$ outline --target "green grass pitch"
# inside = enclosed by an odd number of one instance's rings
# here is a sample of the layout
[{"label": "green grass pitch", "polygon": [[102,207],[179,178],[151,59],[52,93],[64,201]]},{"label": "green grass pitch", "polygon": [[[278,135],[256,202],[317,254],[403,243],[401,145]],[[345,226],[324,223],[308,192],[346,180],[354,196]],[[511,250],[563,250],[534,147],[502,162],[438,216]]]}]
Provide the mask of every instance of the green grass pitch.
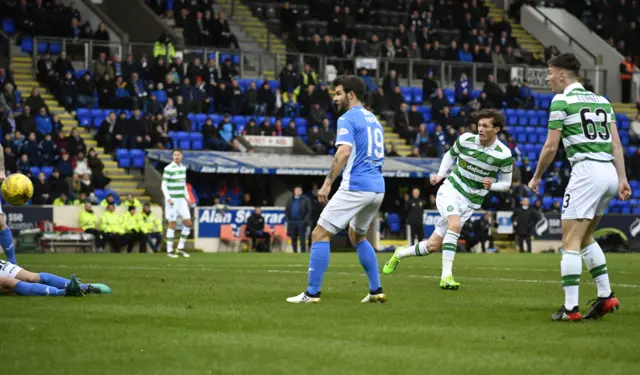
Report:
[{"label": "green grass pitch", "polygon": [[[308,255],[288,254],[195,254],[189,259],[169,259],[162,255],[113,254],[48,254],[18,255],[23,267],[33,271],[45,271],[67,276],[74,271],[86,281],[107,282],[113,289],[113,295],[78,298],[1,297],[0,304],[0,374],[43,375],[70,374],[159,375],[242,374],[305,375],[452,374],[493,375],[640,374],[640,254],[608,255],[608,262],[613,288],[621,302],[621,310],[598,321],[559,323],[550,321],[550,316],[563,302],[559,271],[560,255],[498,254],[459,254],[453,269],[463,287],[458,291],[439,290],[440,255],[404,260],[394,275],[381,277],[389,302],[382,305],[362,305],[359,301],[367,293],[367,282],[354,253],[333,254],[324,285],[322,302],[317,305],[288,305],[284,298],[300,293],[306,287]],[[584,269],[580,300],[583,313],[587,311],[586,302],[595,296],[595,287]],[[380,267],[391,254],[379,255]]]}]

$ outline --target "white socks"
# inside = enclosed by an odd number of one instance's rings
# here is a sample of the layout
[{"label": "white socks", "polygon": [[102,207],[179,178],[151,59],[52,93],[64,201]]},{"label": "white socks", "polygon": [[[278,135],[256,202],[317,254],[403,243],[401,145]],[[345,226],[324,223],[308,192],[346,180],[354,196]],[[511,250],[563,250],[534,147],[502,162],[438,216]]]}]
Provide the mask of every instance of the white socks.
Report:
[{"label": "white socks", "polygon": [[166,234],[166,239],[167,253],[172,253],[173,251],[173,243],[174,239],[175,231],[174,229],[168,228]]},{"label": "white socks", "polygon": [[562,283],[565,294],[565,303],[564,305],[567,310],[571,310],[579,304],[579,288],[580,278],[582,271],[582,263],[580,255],[580,252],[573,250],[564,250],[561,262],[561,269]]},{"label": "white socks", "polygon": [[416,256],[422,256],[430,254],[427,249],[427,241],[425,240],[414,245],[400,249],[397,255],[400,259],[407,257]]},{"label": "white socks", "polygon": [[452,267],[456,252],[459,234],[449,230],[447,230],[445,236],[443,240],[442,249],[442,271],[441,278],[443,279],[448,276],[452,276]]},{"label": "white socks", "polygon": [[595,240],[593,243],[582,249],[582,257],[597,287],[597,297],[609,297],[611,294],[611,290],[605,256],[601,248]]},{"label": "white socks", "polygon": [[185,243],[190,233],[190,228],[185,226],[184,225],[181,231],[180,237],[177,249],[179,250],[177,251],[183,251],[184,249]]}]

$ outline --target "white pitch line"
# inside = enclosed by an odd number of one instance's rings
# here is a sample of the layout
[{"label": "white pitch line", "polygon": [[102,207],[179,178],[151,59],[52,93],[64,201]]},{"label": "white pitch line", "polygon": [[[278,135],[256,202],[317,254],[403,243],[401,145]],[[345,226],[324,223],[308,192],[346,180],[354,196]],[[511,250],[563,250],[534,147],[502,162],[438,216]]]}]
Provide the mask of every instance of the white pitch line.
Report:
[{"label": "white pitch line", "polygon": [[[61,264],[49,265],[46,267],[57,268],[91,269],[142,270],[158,270],[181,271],[206,271],[229,270],[229,267],[202,267],[187,265],[179,265],[169,263],[167,267],[145,266],[120,266],[98,265],[88,265],[72,266]],[[460,280],[465,280],[485,282],[500,282],[538,284],[560,284],[560,280],[518,279],[513,278],[491,277],[459,277]],[[253,273],[269,273],[292,274],[307,274],[307,270],[289,270],[277,269],[259,270],[235,269],[234,272]],[[424,279],[440,279],[439,277],[430,275],[400,274],[401,277]],[[630,288],[640,288],[640,284],[626,284],[612,283],[611,287]],[[327,274],[341,275],[344,276],[354,275],[354,272],[343,272],[327,271]],[[593,282],[587,281],[581,281],[581,284],[590,284]],[[496,270],[504,270],[501,268],[496,268]]]}]

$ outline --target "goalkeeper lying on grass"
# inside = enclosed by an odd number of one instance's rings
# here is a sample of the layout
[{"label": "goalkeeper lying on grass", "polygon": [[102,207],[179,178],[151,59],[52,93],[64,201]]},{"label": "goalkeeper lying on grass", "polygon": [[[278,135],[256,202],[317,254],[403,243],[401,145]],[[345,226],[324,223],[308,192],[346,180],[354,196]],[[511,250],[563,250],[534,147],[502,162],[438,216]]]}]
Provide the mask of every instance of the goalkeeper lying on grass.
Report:
[{"label": "goalkeeper lying on grass", "polygon": [[103,284],[82,284],[74,274],[68,279],[47,273],[34,273],[26,270],[12,263],[0,259],[0,294],[16,294],[22,296],[66,296],[83,297],[85,293],[92,294],[111,294],[111,288]]}]

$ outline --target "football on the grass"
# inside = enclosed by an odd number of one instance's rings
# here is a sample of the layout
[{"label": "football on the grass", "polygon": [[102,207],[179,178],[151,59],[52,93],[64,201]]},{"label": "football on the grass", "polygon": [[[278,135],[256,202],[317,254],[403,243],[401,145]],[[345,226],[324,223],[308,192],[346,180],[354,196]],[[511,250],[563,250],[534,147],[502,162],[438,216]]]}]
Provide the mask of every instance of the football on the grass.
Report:
[{"label": "football on the grass", "polygon": [[3,200],[13,206],[21,206],[27,203],[33,195],[34,191],[33,185],[30,179],[24,174],[17,173],[11,175],[4,180],[1,188]]}]

